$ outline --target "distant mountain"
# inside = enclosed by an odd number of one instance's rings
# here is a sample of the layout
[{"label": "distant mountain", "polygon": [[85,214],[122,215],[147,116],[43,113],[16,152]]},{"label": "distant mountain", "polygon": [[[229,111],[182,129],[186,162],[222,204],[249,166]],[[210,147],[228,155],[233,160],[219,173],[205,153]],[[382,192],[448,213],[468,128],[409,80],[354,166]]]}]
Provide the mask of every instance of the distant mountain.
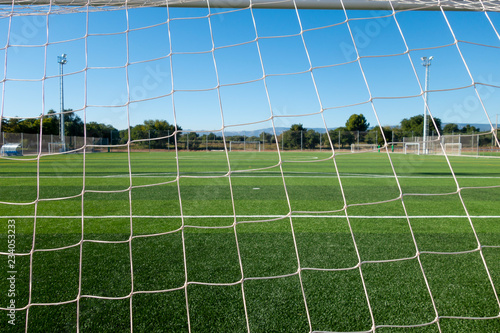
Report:
[{"label": "distant mountain", "polygon": [[[273,128],[269,127],[270,128],[265,128],[256,130],[246,131],[226,131],[224,135],[229,136],[244,135],[248,137],[253,136],[259,136],[263,132],[270,133],[268,134],[273,134]],[[468,124],[474,126],[481,131],[489,131],[491,128],[489,124],[480,124],[474,123],[476,124]],[[276,134],[279,135],[283,132],[289,130],[289,127],[276,127]],[[306,127],[307,130],[312,129],[319,133],[326,133],[325,128],[310,128]],[[467,125],[467,123],[457,123],[458,127],[461,128]],[[446,126],[447,123],[442,123],[442,127]],[[337,128],[335,127],[329,129],[331,130]],[[369,128],[372,129],[373,127]],[[188,131],[190,130],[185,130]]]},{"label": "distant mountain", "polygon": [[[249,131],[227,131],[225,132],[226,136],[240,135],[251,136],[258,136],[263,132],[271,134],[273,134],[273,128],[263,128],[265,129],[261,129]],[[279,135],[283,132],[288,130],[291,128],[287,127],[276,127],[276,134]],[[312,129],[319,133],[326,133],[326,132],[325,128],[308,128],[306,127],[307,130]]]},{"label": "distant mountain", "polygon": [[[491,126],[488,124],[475,124],[461,123],[457,123],[458,127],[461,128],[467,125],[469,125],[473,126],[477,128],[481,131],[487,131],[491,130]],[[445,125],[446,127],[446,123],[443,123],[442,125],[443,129]],[[495,126],[495,124],[492,125]]]}]

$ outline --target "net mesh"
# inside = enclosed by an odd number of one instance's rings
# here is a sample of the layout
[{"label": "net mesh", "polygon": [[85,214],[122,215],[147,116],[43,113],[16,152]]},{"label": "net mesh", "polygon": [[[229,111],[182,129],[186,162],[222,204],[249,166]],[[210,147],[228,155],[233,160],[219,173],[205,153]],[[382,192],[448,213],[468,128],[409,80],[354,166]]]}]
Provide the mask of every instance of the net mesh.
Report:
[{"label": "net mesh", "polygon": [[[421,112],[424,105],[435,128],[439,117],[487,124],[487,152],[494,155],[499,146],[490,106],[496,104],[499,86],[496,82],[497,69],[477,68],[476,54],[498,59],[499,44],[497,2],[463,1],[460,6],[473,6],[478,12],[465,14],[481,23],[492,39],[474,38],[457,23],[463,13],[448,13],[449,1],[433,12],[401,10],[384,1],[384,11],[350,11],[341,0],[336,11],[307,11],[301,1],[286,1],[287,10],[263,10],[252,2],[227,10],[224,2],[203,2],[205,8],[173,8],[175,1],[130,3],[108,8],[109,2],[64,6],[74,2],[55,2],[45,5],[21,2],[1,7],[2,50],[2,130],[23,119],[38,121],[25,158],[0,157],[5,170],[21,163],[23,171],[2,171],[2,187],[8,189],[0,200],[4,239],[0,254],[15,265],[2,270],[3,290],[12,289],[12,276],[17,297],[2,292],[0,307],[6,318],[14,311],[17,325],[25,331],[45,330],[49,327],[96,331],[149,331],[163,327],[170,331],[373,331],[384,328],[428,328],[440,331],[459,331],[463,327],[495,332],[500,326],[498,287],[498,210],[471,199],[478,194],[496,197],[500,186],[496,170],[476,183],[449,154],[449,140],[438,131],[425,140],[439,156],[402,157],[405,133],[388,132],[384,125],[395,121],[389,109],[405,110],[404,117]],[[59,78],[54,56],[67,52],[69,61],[63,74],[67,96],[65,115],[82,121],[84,133],[65,139],[75,145],[71,152],[54,155],[46,152],[50,108],[58,104]],[[426,102],[419,58],[430,51],[447,58],[462,76],[445,71]],[[267,153],[228,154],[237,133],[258,130],[255,147],[265,126],[270,137],[262,148]],[[365,113],[378,131],[361,137],[359,132],[333,132],[353,113]],[[421,39],[425,33],[407,28],[423,19],[436,19],[447,38]],[[127,130],[106,141],[89,140],[99,120]],[[321,134],[321,144],[303,130],[294,130],[293,124],[311,122]],[[373,149],[364,154],[350,154],[351,144],[361,139]],[[8,247],[10,221],[15,221],[15,252]],[[430,164],[439,170],[431,176],[413,175]],[[417,186],[423,177],[440,183],[423,190]],[[316,155],[299,154],[310,141]],[[457,303],[447,306],[449,292],[459,294]],[[155,118],[167,119],[169,126],[151,122]],[[304,190],[299,180],[306,177],[309,188]],[[463,277],[464,265],[475,274]],[[161,155],[139,155],[160,149]],[[13,328],[4,318],[0,327]],[[490,171],[480,163],[478,173]],[[481,146],[478,133],[474,147]],[[450,94],[455,102],[444,102]]]}]

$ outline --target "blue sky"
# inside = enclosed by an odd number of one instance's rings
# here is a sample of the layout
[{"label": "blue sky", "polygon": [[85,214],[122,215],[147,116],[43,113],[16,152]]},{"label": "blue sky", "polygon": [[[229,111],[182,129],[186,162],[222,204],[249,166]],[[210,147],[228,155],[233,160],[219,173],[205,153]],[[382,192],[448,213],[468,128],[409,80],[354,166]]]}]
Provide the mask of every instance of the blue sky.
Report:
[{"label": "blue sky", "polygon": [[[324,127],[323,118],[329,128],[341,127],[352,113],[363,113],[373,127],[378,123],[371,103],[358,104],[374,98],[373,105],[382,125],[397,125],[401,120],[423,112],[424,105],[418,79],[423,86],[425,72],[420,60],[422,56],[434,56],[430,71],[430,89],[429,102],[432,113],[444,122],[471,123],[489,123],[476,93],[478,92],[491,119],[495,123],[500,103],[500,42],[485,13],[445,12],[458,42],[458,49],[442,12],[400,12],[395,15],[404,36],[403,40],[394,18],[385,11],[348,11],[349,24],[361,58],[359,65],[343,11],[299,10],[305,46],[295,10],[253,10],[259,45],[250,10],[212,9],[210,19],[215,47],[216,69],[213,61],[211,36],[207,9],[148,8],[89,13],[87,30],[87,15],[83,11],[67,14],[16,17],[10,23],[8,17],[0,18],[0,59],[6,59],[6,66],[0,66],[0,77],[4,78],[3,116],[36,117],[53,109],[59,112],[59,84],[57,55],[68,53],[68,62],[64,67],[65,107],[74,109],[81,118],[110,124],[119,129],[151,119],[165,119],[171,123],[175,121],[185,129],[215,131],[226,125],[230,131],[250,130],[271,127],[271,109],[277,127],[300,123],[307,127]],[[500,14],[489,12],[494,27],[500,31]],[[473,86],[467,67],[476,83],[488,84]],[[220,81],[220,100],[217,88],[217,73]],[[267,77],[263,80],[261,57]],[[405,40],[411,52],[406,54]],[[309,60],[314,68],[311,76]],[[460,55],[460,50],[466,62],[467,68]],[[366,87],[363,71],[370,90]]]}]

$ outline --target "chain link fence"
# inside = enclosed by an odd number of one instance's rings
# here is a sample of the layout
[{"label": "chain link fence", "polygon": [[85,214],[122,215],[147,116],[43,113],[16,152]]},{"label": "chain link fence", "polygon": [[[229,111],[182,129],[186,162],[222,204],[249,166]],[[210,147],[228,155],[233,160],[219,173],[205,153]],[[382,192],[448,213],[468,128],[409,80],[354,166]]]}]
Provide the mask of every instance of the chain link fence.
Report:
[{"label": "chain link fence", "polygon": [[[424,141],[423,137],[399,131],[370,131],[364,132],[331,130],[328,134],[310,131],[285,131],[276,136],[270,134],[254,136],[239,135],[225,136],[225,142],[221,135],[203,132],[188,132],[180,133],[176,136],[168,136],[133,141],[130,146],[131,151],[173,151],[177,150],[190,151],[222,151],[226,149],[246,151],[270,151],[280,149],[284,151],[291,150],[297,151],[310,150],[329,151],[333,148],[338,151],[343,152],[380,151],[386,141],[390,151],[397,153],[467,155],[500,155],[500,151],[493,132],[466,134],[457,134],[437,136],[433,133]],[[80,152],[86,147],[86,152],[115,152],[128,150],[126,140],[114,140],[112,146],[108,138],[67,136],[63,145],[59,136],[55,135],[42,135],[36,134],[0,132],[0,147],[6,144],[19,144],[22,155],[53,154],[65,151]]]},{"label": "chain link fence", "polygon": [[105,138],[88,137],[86,138],[78,136],[66,136],[64,145],[62,144],[61,139],[58,135],[46,135],[22,133],[16,133],[0,132],[0,147],[6,144],[19,144],[23,155],[51,154],[58,153],[64,151],[73,151],[77,152],[82,150],[86,145],[88,152],[103,151],[107,150],[103,147],[98,147],[98,146],[107,144],[107,139]]}]

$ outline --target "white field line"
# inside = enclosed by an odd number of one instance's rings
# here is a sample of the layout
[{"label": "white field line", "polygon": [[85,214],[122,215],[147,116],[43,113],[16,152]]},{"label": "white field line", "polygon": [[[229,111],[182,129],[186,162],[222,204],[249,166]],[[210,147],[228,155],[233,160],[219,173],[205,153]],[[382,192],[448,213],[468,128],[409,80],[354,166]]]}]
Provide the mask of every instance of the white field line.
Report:
[{"label": "white field line", "polygon": [[[286,178],[338,178],[336,174],[330,173],[292,172],[288,172],[283,176]],[[341,173],[340,178],[368,178],[394,178],[394,175],[370,174],[359,174]],[[230,177],[247,178],[282,178],[280,174],[272,175],[266,173],[262,175],[256,174],[240,174],[240,172],[232,172]],[[145,178],[176,177],[176,173],[148,173],[146,174],[132,174],[131,176],[137,178]],[[181,176],[200,177],[206,177],[213,174],[215,178],[227,175],[223,172],[204,172],[202,173],[192,173],[181,174]],[[437,176],[399,175],[398,178],[431,179],[452,179],[452,176]],[[130,176],[127,172],[123,174],[109,175],[97,175],[99,176],[86,175],[86,178],[129,178]],[[464,179],[500,179],[500,176],[458,176],[455,178]],[[80,176],[46,176],[40,175],[39,178],[48,178],[61,179],[66,178],[70,179],[75,178],[83,178]],[[26,176],[0,176],[0,179],[31,179],[36,177]]]},{"label": "white field line", "polygon": [[[289,215],[207,215],[160,216],[149,215],[132,215],[132,218],[170,219],[191,218],[195,219],[210,218],[253,218],[276,219],[289,217]],[[432,219],[455,218],[467,218],[467,215],[416,215],[414,216],[407,216],[411,219]],[[311,214],[307,215],[297,214],[292,214],[291,218],[322,218],[345,219],[345,215],[315,215]],[[365,215],[359,216],[353,215],[348,218],[357,219],[406,219],[406,216],[370,216]],[[131,218],[129,215],[105,215],[101,216],[85,215],[84,218],[93,219]],[[81,219],[82,215],[68,216],[54,216],[36,215],[37,219],[45,218],[50,219]],[[498,215],[470,215],[471,218],[485,219],[492,218],[500,218]],[[28,215],[20,215],[18,216],[0,216],[0,219],[26,218],[33,218],[36,216]]]}]

